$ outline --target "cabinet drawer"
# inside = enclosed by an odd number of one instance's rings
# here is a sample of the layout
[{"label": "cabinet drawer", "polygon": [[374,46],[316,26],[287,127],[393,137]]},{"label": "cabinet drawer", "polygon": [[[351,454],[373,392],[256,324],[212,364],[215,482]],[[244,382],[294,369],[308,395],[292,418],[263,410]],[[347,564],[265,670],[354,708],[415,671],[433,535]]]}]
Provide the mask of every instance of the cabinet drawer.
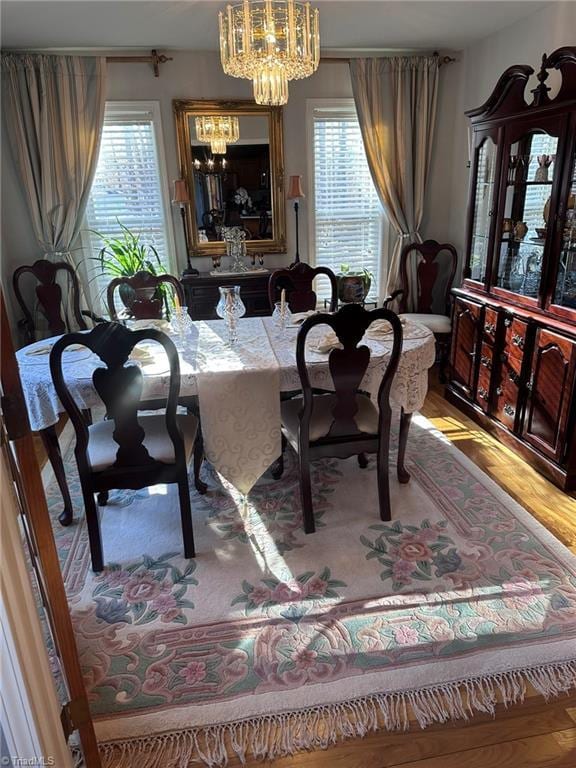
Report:
[{"label": "cabinet drawer", "polygon": [[521,320],[514,318],[509,326],[507,327],[505,339],[506,351],[508,355],[517,358],[522,359],[526,342],[526,337],[528,328],[528,324]]},{"label": "cabinet drawer", "polygon": [[492,345],[495,343],[495,340],[498,322],[498,311],[492,308],[486,307],[485,310],[483,328],[483,341]]},{"label": "cabinet drawer", "polygon": [[481,344],[478,379],[476,391],[476,401],[485,412],[488,412],[489,408],[493,361],[493,350],[491,346],[485,342]]},{"label": "cabinet drawer", "polygon": [[501,374],[500,382],[496,389],[495,409],[493,414],[496,419],[510,430],[513,431],[515,424],[515,420],[519,396],[519,378],[513,369],[503,363]]}]

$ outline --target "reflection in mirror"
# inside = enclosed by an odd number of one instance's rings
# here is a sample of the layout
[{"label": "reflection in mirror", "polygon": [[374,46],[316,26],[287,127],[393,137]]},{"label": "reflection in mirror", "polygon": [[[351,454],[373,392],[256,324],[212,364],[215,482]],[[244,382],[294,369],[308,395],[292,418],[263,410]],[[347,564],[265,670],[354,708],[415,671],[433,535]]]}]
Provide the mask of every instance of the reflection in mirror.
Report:
[{"label": "reflection in mirror", "polygon": [[211,145],[199,139],[195,119],[191,118],[190,132],[194,179],[194,191],[196,224],[200,242],[222,241],[222,227],[241,227],[245,233],[247,239],[273,239],[273,219],[271,207],[269,126],[267,117],[262,115],[243,115],[238,119],[239,129],[239,139],[232,144],[227,144],[223,153],[214,154]]},{"label": "reflection in mirror", "polygon": [[216,260],[227,252],[223,235],[227,228],[240,228],[245,238],[247,251],[254,264],[257,258],[261,264],[263,254],[284,253],[286,248],[285,235],[285,198],[283,156],[282,111],[281,107],[265,107],[246,101],[175,100],[174,104],[181,171],[190,191],[190,205],[186,212],[186,222],[192,256],[210,256]]}]

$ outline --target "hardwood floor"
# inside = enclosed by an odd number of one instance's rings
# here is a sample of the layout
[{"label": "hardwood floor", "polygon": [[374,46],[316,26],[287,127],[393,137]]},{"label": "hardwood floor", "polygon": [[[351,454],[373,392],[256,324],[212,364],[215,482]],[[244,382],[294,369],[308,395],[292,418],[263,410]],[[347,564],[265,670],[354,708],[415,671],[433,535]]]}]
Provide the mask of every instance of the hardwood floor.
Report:
[{"label": "hardwood floor", "polygon": [[[306,752],[271,762],[248,761],[247,768],[383,768],[397,766],[409,768],[576,768],[576,694],[546,704],[534,691],[523,704],[499,710],[495,719],[487,715],[480,715],[467,722],[433,726],[422,731],[416,723],[407,733],[377,732],[364,738],[342,742],[326,751]],[[576,553],[576,500],[555,487],[510,450],[498,442],[446,401],[433,373],[431,385],[423,413],[456,447],[468,456],[558,538]],[[230,761],[230,768],[240,768],[240,761]]]}]

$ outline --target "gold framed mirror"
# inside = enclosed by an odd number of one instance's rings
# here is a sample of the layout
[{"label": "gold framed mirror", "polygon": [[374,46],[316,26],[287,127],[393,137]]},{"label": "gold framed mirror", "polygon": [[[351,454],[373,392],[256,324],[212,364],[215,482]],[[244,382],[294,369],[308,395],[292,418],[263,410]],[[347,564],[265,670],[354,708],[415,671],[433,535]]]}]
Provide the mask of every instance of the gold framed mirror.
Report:
[{"label": "gold framed mirror", "polygon": [[245,231],[248,253],[281,253],[286,252],[283,138],[282,108],[262,106],[244,101],[174,100],[173,104],[176,124],[181,177],[187,182],[190,199],[186,219],[191,257],[224,255],[226,250],[221,227],[239,226]]}]

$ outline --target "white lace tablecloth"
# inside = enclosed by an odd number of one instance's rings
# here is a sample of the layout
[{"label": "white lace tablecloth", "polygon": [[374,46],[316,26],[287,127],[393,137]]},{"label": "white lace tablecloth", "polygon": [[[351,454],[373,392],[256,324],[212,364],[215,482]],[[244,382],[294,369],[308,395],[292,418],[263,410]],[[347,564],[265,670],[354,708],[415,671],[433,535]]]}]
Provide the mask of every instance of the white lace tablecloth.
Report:
[{"label": "white lace tablecloth", "polygon": [[[206,453],[215,468],[245,493],[280,453],[280,430],[279,391],[292,391],[300,388],[295,357],[297,327],[289,327],[282,331],[268,318],[243,318],[238,322],[239,342],[233,349],[227,347],[225,325],[223,320],[195,322],[185,336],[170,334],[179,352],[181,371],[180,397],[198,395]],[[405,326],[403,348],[391,395],[393,403],[408,412],[419,410],[424,403],[428,386],[428,369],[434,362],[435,351],[433,334],[422,326],[410,323]],[[17,357],[32,430],[38,431],[57,423],[62,407],[56,395],[49,370],[49,354],[32,354],[35,350],[55,342],[55,337],[18,350]],[[84,347],[65,353],[63,361],[64,376],[70,390],[80,408],[93,408],[102,404],[92,384],[92,374],[102,363]],[[167,360],[161,346],[151,342],[146,344],[147,358],[135,361],[143,371],[143,401],[167,395],[169,375]],[[376,396],[384,366],[391,349],[391,340],[365,339],[373,354],[361,388]],[[312,386],[332,389],[327,356],[309,351],[307,355]]]}]

